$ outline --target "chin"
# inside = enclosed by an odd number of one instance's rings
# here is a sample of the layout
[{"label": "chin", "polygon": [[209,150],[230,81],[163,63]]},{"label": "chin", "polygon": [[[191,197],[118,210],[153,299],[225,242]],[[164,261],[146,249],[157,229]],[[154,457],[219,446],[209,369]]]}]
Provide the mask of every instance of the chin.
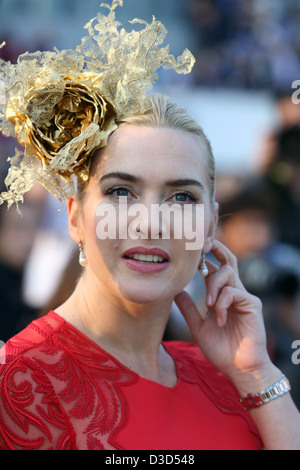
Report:
[{"label": "chin", "polygon": [[141,305],[149,305],[162,302],[168,301],[172,302],[173,299],[177,292],[175,292],[166,286],[163,289],[161,285],[157,286],[149,286],[149,283],[136,283],[133,285],[120,287],[120,294],[123,299],[129,302]]}]

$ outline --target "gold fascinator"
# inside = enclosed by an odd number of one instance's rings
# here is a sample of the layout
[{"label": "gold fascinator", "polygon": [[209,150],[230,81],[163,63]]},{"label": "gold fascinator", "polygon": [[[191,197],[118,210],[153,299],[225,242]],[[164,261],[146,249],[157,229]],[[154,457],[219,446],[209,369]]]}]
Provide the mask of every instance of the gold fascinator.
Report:
[{"label": "gold fascinator", "polygon": [[154,18],[151,24],[137,19],[129,23],[139,25],[140,30],[127,32],[115,18],[115,9],[119,6],[123,6],[123,0],[112,0],[111,5],[101,3],[100,7],[108,9],[107,15],[100,13],[85,25],[88,33],[74,50],[57,50],[22,54],[15,65],[0,59],[0,84],[3,91],[0,103],[0,129],[5,136],[16,136],[18,141],[24,148],[23,153],[17,149],[14,157],[9,158],[10,168],[5,181],[7,190],[0,195],[0,205],[7,200],[8,206],[14,203],[23,202],[23,194],[30,190],[36,180],[40,183],[61,202],[74,195],[75,187],[74,176],[87,180],[90,162],[94,151],[105,146],[109,136],[117,127],[117,121],[127,116],[143,113],[147,110],[148,102],[147,96],[157,78],[157,70],[161,67],[174,70],[179,73],[190,73],[195,61],[191,53],[187,49],[176,59],[169,52],[169,46],[162,47],[167,32],[164,26]]}]

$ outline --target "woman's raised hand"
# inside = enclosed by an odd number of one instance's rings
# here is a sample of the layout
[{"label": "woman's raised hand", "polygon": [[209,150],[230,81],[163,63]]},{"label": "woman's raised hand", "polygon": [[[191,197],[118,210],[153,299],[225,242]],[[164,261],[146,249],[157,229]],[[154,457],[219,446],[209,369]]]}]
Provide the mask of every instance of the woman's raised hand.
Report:
[{"label": "woman's raised hand", "polygon": [[213,263],[207,260],[208,274],[205,280],[207,294],[206,299],[207,311],[205,315],[201,314],[191,297],[184,291],[178,294],[175,298],[176,303],[187,322],[193,336],[194,340],[211,363],[228,377],[239,387],[248,376],[260,376],[273,366],[267,352],[266,337],[263,319],[261,300],[247,292],[239,277],[236,257],[220,242],[215,239],[211,251],[219,265]]}]

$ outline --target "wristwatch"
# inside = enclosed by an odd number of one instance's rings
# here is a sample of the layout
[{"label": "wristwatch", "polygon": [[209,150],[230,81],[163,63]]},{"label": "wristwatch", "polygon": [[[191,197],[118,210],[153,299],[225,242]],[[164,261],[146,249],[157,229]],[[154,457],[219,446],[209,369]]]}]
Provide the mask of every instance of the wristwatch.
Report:
[{"label": "wristwatch", "polygon": [[277,398],[287,393],[291,390],[291,387],[289,381],[283,374],[281,380],[277,382],[258,393],[250,393],[245,397],[240,399],[240,403],[241,402],[245,410],[256,408]]}]

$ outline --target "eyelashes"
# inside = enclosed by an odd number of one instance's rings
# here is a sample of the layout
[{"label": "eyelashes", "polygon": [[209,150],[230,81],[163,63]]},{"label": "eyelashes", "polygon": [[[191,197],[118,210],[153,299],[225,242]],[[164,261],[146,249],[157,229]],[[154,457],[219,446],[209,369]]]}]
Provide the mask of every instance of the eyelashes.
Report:
[{"label": "eyelashes", "polygon": [[[133,192],[130,188],[125,185],[118,185],[110,188],[101,193],[105,196],[110,196],[116,199],[123,197],[128,197],[137,198]],[[187,191],[178,191],[167,198],[167,201],[174,199],[174,203],[181,203],[183,204],[188,202],[195,203],[201,202],[199,198]]]},{"label": "eyelashes", "polygon": [[[192,202],[197,203],[198,201],[198,199],[190,193],[185,191],[181,191],[183,192],[179,192],[173,195],[173,197],[177,198],[178,197],[180,199],[176,199],[175,202]],[[182,199],[185,198],[185,200]]]},{"label": "eyelashes", "polygon": [[108,196],[114,196],[118,198],[119,197],[125,197],[129,195],[128,193],[133,196],[133,195],[129,188],[125,186],[115,186],[111,188],[105,191],[104,191],[103,195]]}]

